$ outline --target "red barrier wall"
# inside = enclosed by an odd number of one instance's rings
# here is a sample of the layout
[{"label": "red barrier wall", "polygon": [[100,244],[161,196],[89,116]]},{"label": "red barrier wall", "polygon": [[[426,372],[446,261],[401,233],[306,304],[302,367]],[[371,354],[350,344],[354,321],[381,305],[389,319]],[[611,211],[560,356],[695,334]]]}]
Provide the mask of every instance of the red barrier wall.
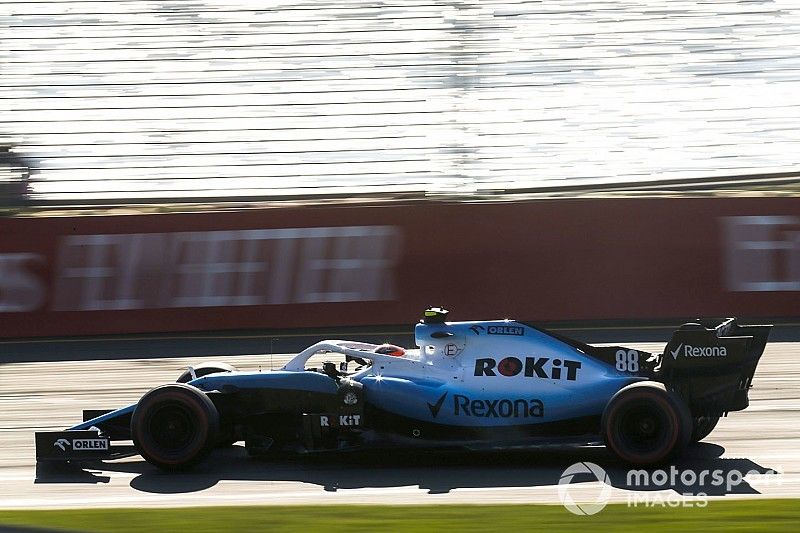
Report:
[{"label": "red barrier wall", "polygon": [[761,316],[800,316],[800,198],[708,198],[704,199],[592,199],[473,204],[436,202],[386,207],[304,207],[179,214],[59,218],[8,218],[0,220],[0,337],[10,337],[256,328],[281,328],[411,323],[427,305],[447,305],[454,319],[509,317],[525,320],[651,319],[722,315]]}]

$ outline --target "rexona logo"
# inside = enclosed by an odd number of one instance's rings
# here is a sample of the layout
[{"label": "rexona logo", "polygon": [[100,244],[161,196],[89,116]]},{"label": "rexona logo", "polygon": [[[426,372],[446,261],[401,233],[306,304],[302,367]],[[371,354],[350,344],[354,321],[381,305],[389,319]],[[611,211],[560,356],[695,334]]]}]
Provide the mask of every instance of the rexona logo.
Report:
[{"label": "rexona logo", "polygon": [[723,346],[713,346],[699,347],[681,344],[674,350],[669,351],[675,360],[682,351],[684,357],[727,357],[727,349]]},{"label": "rexona logo", "polygon": [[558,380],[565,379],[572,381],[576,380],[577,374],[582,365],[579,361],[570,360],[552,359],[544,357],[526,357],[523,363],[518,357],[506,357],[498,362],[493,358],[482,358],[476,359],[474,372],[474,376],[497,376],[498,372],[501,376],[512,377],[521,373],[526,377],[533,377]]},{"label": "rexona logo", "polygon": [[487,330],[487,334],[492,335],[501,335],[524,336],[524,328],[517,326],[488,326]]},{"label": "rexona logo", "polygon": [[538,399],[471,399],[467,396],[455,394],[453,398],[454,402],[454,416],[460,416],[494,418],[517,418],[544,417],[544,403]]}]

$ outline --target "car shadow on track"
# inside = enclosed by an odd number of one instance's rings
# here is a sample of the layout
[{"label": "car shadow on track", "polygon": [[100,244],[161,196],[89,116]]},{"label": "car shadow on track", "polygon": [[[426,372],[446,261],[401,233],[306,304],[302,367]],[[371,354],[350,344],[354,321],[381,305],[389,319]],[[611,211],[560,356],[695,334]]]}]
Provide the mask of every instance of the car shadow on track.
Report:
[{"label": "car shadow on track", "polygon": [[[364,488],[418,487],[433,495],[466,488],[522,488],[558,485],[566,469],[575,463],[590,462],[601,466],[608,475],[607,482],[616,488],[641,491],[670,489],[681,495],[759,494],[758,490],[741,478],[745,473],[767,475],[776,471],[745,458],[721,458],[725,448],[711,443],[700,443],[691,447],[678,462],[656,468],[632,470],[612,457],[603,447],[464,452],[445,451],[374,451],[292,457],[280,459],[254,459],[248,457],[243,447],[235,446],[214,451],[208,460],[186,473],[164,473],[142,460],[97,462],[75,470],[75,479],[66,479],[63,471],[53,478],[44,473],[37,483],[56,482],[103,483],[116,471],[135,475],[130,484],[133,489],[149,493],[174,494],[198,492],[209,488],[224,480],[264,482],[299,482],[316,485],[327,491]],[[591,475],[579,474],[570,478],[570,482],[597,481]],[[100,470],[97,475],[91,469]]]}]

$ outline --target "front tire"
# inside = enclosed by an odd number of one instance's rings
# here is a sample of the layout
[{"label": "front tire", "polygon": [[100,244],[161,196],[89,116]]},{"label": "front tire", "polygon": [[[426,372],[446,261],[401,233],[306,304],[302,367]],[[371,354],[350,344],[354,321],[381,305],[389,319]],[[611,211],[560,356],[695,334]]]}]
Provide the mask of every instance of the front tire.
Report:
[{"label": "front tire", "polygon": [[624,387],[614,395],[607,405],[602,417],[601,427],[606,444],[612,452],[625,462],[636,465],[649,465],[661,463],[672,457],[684,449],[688,444],[692,435],[692,419],[687,405],[676,393],[667,390],[663,384],[649,381],[635,383]]},{"label": "front tire", "polygon": [[149,462],[162,469],[170,471],[186,469],[203,460],[217,441],[219,429],[219,415],[216,408],[207,395],[192,386],[181,384],[168,384],[153,389],[144,395],[135,408],[131,421],[131,432],[133,441],[140,454]]}]

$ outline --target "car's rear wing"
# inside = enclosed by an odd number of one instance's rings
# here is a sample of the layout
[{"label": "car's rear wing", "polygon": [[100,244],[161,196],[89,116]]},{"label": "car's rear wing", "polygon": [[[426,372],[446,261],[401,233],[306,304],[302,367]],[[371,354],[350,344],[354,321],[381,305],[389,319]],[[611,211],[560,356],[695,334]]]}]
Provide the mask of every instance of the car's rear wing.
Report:
[{"label": "car's rear wing", "polygon": [[729,411],[743,410],[749,403],[747,392],[750,387],[757,364],[765,348],[772,325],[739,325],[735,318],[721,319],[707,319],[685,324],[675,332],[665,348],[657,378],[679,392],[686,400],[695,416],[713,416],[724,415]]}]

